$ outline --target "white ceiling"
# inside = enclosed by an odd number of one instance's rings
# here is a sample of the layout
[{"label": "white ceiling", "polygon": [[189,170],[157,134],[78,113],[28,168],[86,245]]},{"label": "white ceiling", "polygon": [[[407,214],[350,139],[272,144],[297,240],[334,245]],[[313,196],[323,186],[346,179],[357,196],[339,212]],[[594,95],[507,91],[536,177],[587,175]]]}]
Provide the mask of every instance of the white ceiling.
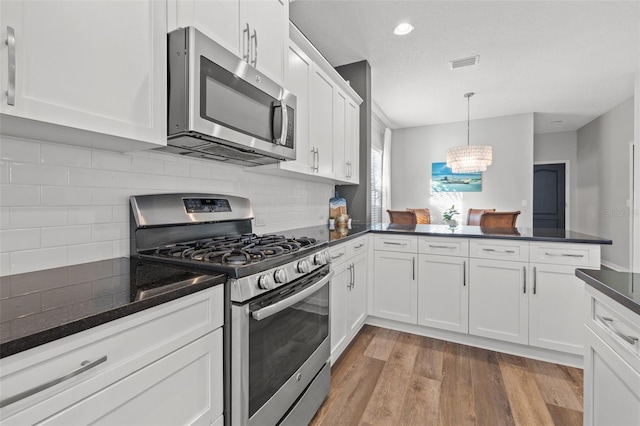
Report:
[{"label": "white ceiling", "polygon": [[[640,1],[434,1],[294,0],[290,6],[290,18],[334,66],[367,60],[371,66],[372,98],[388,118],[390,127],[399,128],[463,121],[467,119],[467,102],[463,93],[476,92],[470,103],[471,119],[502,116],[521,113],[535,113],[535,133],[576,130],[633,95],[635,70],[640,69]],[[480,54],[479,65],[450,71],[449,61]],[[416,28],[407,36],[393,36],[393,29],[400,21],[408,21]],[[563,123],[550,124],[557,119]]]}]

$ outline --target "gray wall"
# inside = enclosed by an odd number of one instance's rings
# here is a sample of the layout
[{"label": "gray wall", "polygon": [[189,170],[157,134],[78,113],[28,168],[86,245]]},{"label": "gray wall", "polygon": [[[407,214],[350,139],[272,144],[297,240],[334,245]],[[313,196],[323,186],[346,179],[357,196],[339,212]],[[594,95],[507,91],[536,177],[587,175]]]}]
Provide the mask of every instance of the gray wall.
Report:
[{"label": "gray wall", "polygon": [[617,269],[630,269],[631,216],[627,203],[631,196],[630,153],[629,143],[634,139],[634,99],[630,98],[603,115],[577,130],[577,178],[576,197],[579,208],[575,230],[613,240],[613,246],[602,246],[602,262]]},{"label": "gray wall", "polygon": [[566,162],[567,166],[566,171],[568,186],[568,191],[566,199],[567,203],[567,207],[566,228],[574,230],[577,219],[576,189],[577,181],[577,131],[567,131],[554,133],[538,134],[534,134],[534,163],[559,163]]},{"label": "gray wall", "polygon": [[[493,146],[493,163],[483,175],[483,188],[481,192],[454,193],[430,193],[431,163],[446,161],[446,152],[449,147],[467,144],[467,121],[460,122],[394,130],[391,145],[391,203],[393,209],[428,207],[431,211],[432,223],[442,223],[442,211],[454,204],[462,214],[456,217],[459,221],[466,221],[466,213],[469,208],[495,208],[503,211],[522,210],[517,225],[523,227],[532,227],[531,207],[533,195],[533,113],[470,121],[470,144]],[[523,207],[523,200],[528,205]]]}]

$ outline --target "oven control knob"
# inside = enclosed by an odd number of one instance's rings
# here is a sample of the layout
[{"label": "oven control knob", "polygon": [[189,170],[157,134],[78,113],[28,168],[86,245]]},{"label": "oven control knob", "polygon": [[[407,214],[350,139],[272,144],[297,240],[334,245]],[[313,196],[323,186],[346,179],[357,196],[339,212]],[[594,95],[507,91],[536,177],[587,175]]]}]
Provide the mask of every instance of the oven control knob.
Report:
[{"label": "oven control knob", "polygon": [[310,270],[310,266],[307,260],[302,260],[300,261],[299,261],[296,267],[296,271],[299,273],[308,273]]},{"label": "oven control knob", "polygon": [[327,264],[327,256],[325,252],[320,252],[314,255],[313,261],[314,265],[323,265]]},{"label": "oven control knob", "polygon": [[287,277],[286,270],[282,269],[277,269],[274,273],[274,278],[276,283],[287,283]]},{"label": "oven control knob", "polygon": [[273,279],[271,275],[262,275],[258,277],[258,286],[260,289],[269,290],[274,288],[274,283]]}]

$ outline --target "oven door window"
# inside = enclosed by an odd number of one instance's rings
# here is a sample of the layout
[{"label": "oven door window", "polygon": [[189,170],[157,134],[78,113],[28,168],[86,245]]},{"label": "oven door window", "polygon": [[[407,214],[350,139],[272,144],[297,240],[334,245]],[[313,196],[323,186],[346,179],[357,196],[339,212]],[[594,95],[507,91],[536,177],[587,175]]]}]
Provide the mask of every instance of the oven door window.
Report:
[{"label": "oven door window", "polygon": [[[294,305],[259,321],[250,318],[249,333],[249,417],[253,416],[304,363],[328,336],[329,324],[329,285],[325,284],[317,291]],[[250,310],[256,310],[278,300],[256,302],[251,305]],[[314,283],[296,285],[293,289],[298,291]],[[282,295],[281,299],[293,293],[292,288],[288,287],[284,292],[291,293]]]},{"label": "oven door window", "polygon": [[200,58],[201,74],[200,113],[202,118],[249,135],[272,143],[273,135],[272,127],[274,99],[270,96],[218,65],[201,56]]}]

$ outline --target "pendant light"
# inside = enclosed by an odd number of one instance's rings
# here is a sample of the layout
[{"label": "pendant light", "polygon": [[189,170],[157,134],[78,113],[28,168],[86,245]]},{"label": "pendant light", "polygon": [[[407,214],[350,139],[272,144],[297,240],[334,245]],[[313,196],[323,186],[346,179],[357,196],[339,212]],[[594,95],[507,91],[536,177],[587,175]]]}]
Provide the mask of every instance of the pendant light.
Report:
[{"label": "pendant light", "polygon": [[488,165],[492,164],[492,146],[470,145],[470,134],[469,130],[470,120],[470,97],[475,94],[471,92],[464,95],[468,102],[467,138],[467,145],[454,147],[447,150],[447,156],[446,163],[453,173],[474,173],[486,171]]}]

